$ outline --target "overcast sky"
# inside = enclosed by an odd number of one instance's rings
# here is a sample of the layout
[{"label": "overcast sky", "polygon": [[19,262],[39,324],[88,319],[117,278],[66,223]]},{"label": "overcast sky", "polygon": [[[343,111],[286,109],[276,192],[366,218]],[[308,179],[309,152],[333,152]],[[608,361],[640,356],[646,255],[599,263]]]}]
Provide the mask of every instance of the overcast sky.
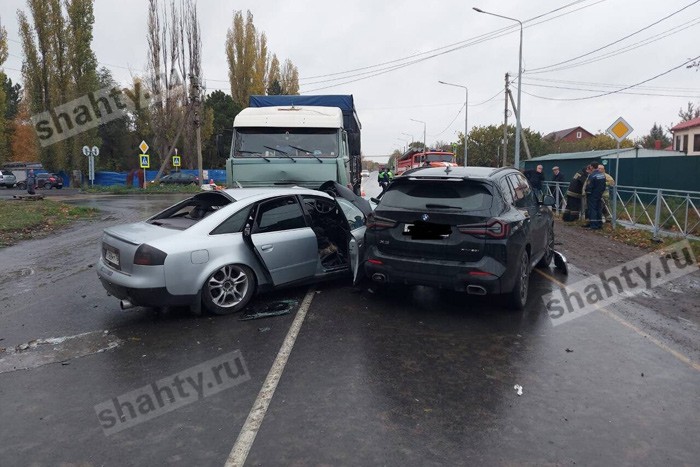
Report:
[{"label": "overcast sky", "polygon": [[[469,86],[469,127],[503,123],[505,72],[518,76],[518,23],[475,12],[473,6],[524,21],[522,118],[524,127],[546,133],[580,125],[591,132],[605,131],[616,118],[622,115],[634,129],[631,138],[646,135],[655,121],[667,127],[678,122],[678,110],[690,101],[700,105],[700,73],[682,67],[656,79],[622,93],[587,100],[559,101],[542,98],[570,99],[596,95],[649,79],[700,54],[700,2],[688,0],[651,1],[647,0],[445,0],[437,1],[357,0],[341,2],[331,0],[258,1],[199,0],[199,12],[203,36],[203,68],[208,93],[219,88],[229,93],[224,43],[234,10],[251,10],[257,30],[266,32],[269,49],[282,60],[289,58],[298,66],[302,94],[353,94],[362,126],[363,153],[368,156],[388,154],[412,138],[423,141],[423,125],[410,119],[426,121],[428,143],[456,140],[456,132],[464,130],[464,89],[438,84],[438,80]],[[100,64],[108,67],[118,81],[126,85],[132,75],[142,74],[146,63],[146,0],[96,1],[93,49]],[[11,79],[19,81],[22,52],[18,39],[16,10],[25,7],[24,0],[1,0],[0,17],[8,31],[10,56],[4,66]],[[563,70],[537,70],[587,53],[613,43],[608,47],[562,67],[616,52],[612,57]],[[689,5],[686,9],[621,42],[623,38]],[[505,29],[507,34],[476,43],[473,39]],[[382,73],[382,69],[411,62],[415,63]],[[617,54],[624,46],[634,49]]]}]

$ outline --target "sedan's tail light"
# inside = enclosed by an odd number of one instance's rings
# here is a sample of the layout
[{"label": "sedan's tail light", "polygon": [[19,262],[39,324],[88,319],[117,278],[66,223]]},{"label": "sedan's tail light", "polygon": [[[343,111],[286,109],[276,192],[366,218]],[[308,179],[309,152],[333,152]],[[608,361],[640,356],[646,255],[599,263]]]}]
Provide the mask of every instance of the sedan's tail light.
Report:
[{"label": "sedan's tail light", "polygon": [[462,233],[473,235],[482,238],[493,238],[500,239],[508,237],[509,233],[509,224],[506,223],[498,219],[491,219],[485,223],[477,224],[459,225],[458,230]]},{"label": "sedan's tail light", "polygon": [[367,218],[366,226],[368,229],[377,230],[392,228],[396,226],[397,222],[393,220],[377,216],[373,213],[370,213]]},{"label": "sedan's tail light", "polygon": [[138,248],[135,254],[134,259],[134,264],[141,265],[163,265],[166,257],[168,257],[166,253],[158,249],[146,244],[141,244]]}]

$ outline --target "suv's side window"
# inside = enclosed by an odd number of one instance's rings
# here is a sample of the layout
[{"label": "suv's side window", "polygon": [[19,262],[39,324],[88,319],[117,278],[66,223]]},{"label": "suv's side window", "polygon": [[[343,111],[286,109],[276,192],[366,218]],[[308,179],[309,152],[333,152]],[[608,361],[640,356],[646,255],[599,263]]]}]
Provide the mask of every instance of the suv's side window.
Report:
[{"label": "suv's side window", "polygon": [[257,220],[257,225],[254,233],[258,233],[288,230],[306,227],[306,223],[300,206],[295,197],[283,197],[268,201],[260,205]]},{"label": "suv's side window", "polygon": [[499,187],[502,193],[506,205],[515,205],[515,192],[512,185],[508,182],[508,177],[504,177],[499,180]]},{"label": "suv's side window", "polygon": [[515,206],[521,208],[525,208],[530,206],[534,203],[534,199],[530,185],[524,175],[518,173],[509,175],[508,178],[514,190]]}]

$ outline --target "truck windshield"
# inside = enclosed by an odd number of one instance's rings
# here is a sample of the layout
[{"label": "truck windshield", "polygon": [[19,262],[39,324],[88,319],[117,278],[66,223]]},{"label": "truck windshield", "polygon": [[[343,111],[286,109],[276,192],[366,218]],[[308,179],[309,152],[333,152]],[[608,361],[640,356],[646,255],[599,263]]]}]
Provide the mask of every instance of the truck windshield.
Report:
[{"label": "truck windshield", "polygon": [[291,129],[281,128],[245,128],[236,128],[236,135],[234,143],[234,157],[254,158],[256,157],[281,158],[335,158],[339,156],[338,135],[338,130],[331,128],[295,128]]},{"label": "truck windshield", "polygon": [[454,156],[450,154],[428,154],[427,156],[427,160],[431,162],[454,162]]}]

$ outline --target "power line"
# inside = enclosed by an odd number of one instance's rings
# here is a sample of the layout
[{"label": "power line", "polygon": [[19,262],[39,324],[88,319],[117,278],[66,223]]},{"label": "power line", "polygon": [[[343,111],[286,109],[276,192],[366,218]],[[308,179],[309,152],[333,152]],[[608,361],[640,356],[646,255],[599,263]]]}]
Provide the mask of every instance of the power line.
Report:
[{"label": "power line", "polygon": [[[347,80],[342,82],[312,89],[303,91],[303,93],[308,93],[335,87],[371,78],[440,56],[499,37],[501,37],[518,29],[517,25],[497,30],[493,32],[470,39],[471,42],[464,44],[454,48],[425,57],[416,59],[412,61],[385,68],[327,80],[323,80],[312,83],[306,83],[310,85],[328,83],[338,81]],[[607,0],[599,0],[596,2],[561,14],[529,25],[526,28],[535,26],[601,3]],[[539,18],[552,12],[547,12],[534,18]],[[524,23],[534,20],[532,18],[525,21]],[[349,78],[359,77],[355,79],[349,79]]]},{"label": "power line", "polygon": [[462,105],[456,116],[454,118],[447,126],[445,129],[438,133],[429,135],[431,137],[436,137],[441,135],[447,131],[457,119],[460,115],[465,107],[465,104],[462,104]]},{"label": "power line", "polygon": [[696,4],[700,2],[700,0],[692,2],[684,7],[652,23],[628,35],[607,44],[584,54],[550,65],[529,70],[529,72],[534,72],[540,70],[557,67],[557,66],[571,62],[592,54],[614,45],[656,25]]},{"label": "power line", "polygon": [[644,80],[635,84],[624,87],[617,90],[610,91],[595,95],[575,98],[555,98],[535,95],[530,93],[525,93],[532,96],[543,99],[557,101],[574,101],[587,100],[605,96],[615,94],[638,86],[651,81],[674,71],[689,64],[698,59],[700,59],[700,55],[690,59],[681,64],[671,68],[650,78]]},{"label": "power line", "polygon": [[607,53],[600,56],[579,62],[551,69],[535,71],[525,71],[525,75],[547,73],[569,69],[592,63],[616,56],[655,42],[665,38],[679,33],[689,28],[700,24],[700,17],[674,27],[650,37]]},{"label": "power line", "polygon": [[[518,26],[509,26],[494,31],[443,46],[423,52],[410,55],[400,58],[372,65],[332,73],[300,78],[299,81],[303,81],[342,75],[384,66],[403,61],[449,48],[458,46],[481,38],[515,29]],[[530,22],[545,16],[569,7],[590,0],[577,0],[563,6],[531,18],[522,23]]]},{"label": "power line", "polygon": [[[628,84],[618,84],[594,82],[576,81],[570,80],[552,79],[533,77],[527,77],[528,80],[546,82],[566,84],[575,85],[594,86],[618,88],[626,86]],[[700,89],[694,88],[668,87],[658,86],[638,86],[639,89],[643,89],[665,91],[681,91],[696,92],[700,93]]]},{"label": "power line", "polygon": [[[649,93],[631,92],[627,92],[621,91],[620,94],[649,96],[668,97],[696,98],[700,98],[700,92],[694,95],[690,94],[679,95],[658,93]],[[528,83],[524,82],[523,85],[546,88],[569,90],[581,91],[594,92],[601,92],[600,89],[581,88],[564,86],[547,85]]]}]

